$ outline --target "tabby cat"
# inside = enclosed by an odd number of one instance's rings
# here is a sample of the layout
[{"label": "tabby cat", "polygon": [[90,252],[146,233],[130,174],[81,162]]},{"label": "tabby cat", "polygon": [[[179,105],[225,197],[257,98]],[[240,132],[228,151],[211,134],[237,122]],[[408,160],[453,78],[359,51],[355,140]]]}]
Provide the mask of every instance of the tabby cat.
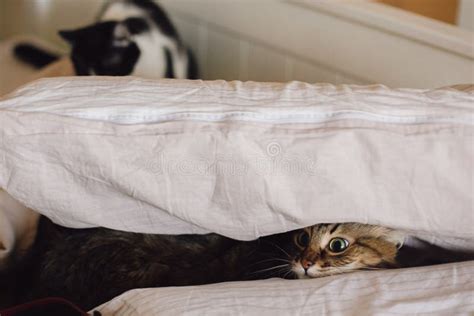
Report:
[{"label": "tabby cat", "polygon": [[[193,79],[197,78],[197,66],[191,52],[183,43],[171,21],[163,10],[154,2],[150,0],[115,0],[107,3],[99,17],[97,23],[74,30],[59,32],[60,36],[71,45],[71,58],[77,75],[104,75],[115,76],[134,75],[149,78],[186,78]],[[29,44],[22,43],[16,46],[14,52],[18,58],[39,68],[44,66],[56,60],[60,57]]]},{"label": "tabby cat", "polygon": [[335,224],[320,224],[299,230],[263,237],[253,241],[238,241],[215,234],[201,235],[158,235],[123,232],[104,228],[74,229],[58,226],[45,217],[41,217],[35,242],[27,254],[12,259],[11,266],[0,279],[0,289],[7,289],[13,304],[48,296],[58,296],[68,299],[87,311],[128,290],[136,288],[193,285],[229,281],[263,279],[272,277],[291,278],[313,278],[361,269],[389,268],[397,266],[396,257],[398,249],[403,241],[403,237],[399,232],[383,227],[353,223]]}]

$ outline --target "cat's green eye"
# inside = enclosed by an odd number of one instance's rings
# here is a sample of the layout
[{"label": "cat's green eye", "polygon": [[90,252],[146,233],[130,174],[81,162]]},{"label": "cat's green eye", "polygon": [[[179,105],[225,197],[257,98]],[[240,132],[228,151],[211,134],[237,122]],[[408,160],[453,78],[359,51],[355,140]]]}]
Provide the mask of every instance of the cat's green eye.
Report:
[{"label": "cat's green eye", "polygon": [[337,237],[332,239],[331,239],[329,243],[329,249],[331,252],[338,253],[343,252],[349,246],[349,242],[345,239]]},{"label": "cat's green eye", "polygon": [[310,237],[308,233],[305,231],[303,231],[297,236],[296,241],[298,245],[299,246],[304,248],[308,246],[310,241]]}]

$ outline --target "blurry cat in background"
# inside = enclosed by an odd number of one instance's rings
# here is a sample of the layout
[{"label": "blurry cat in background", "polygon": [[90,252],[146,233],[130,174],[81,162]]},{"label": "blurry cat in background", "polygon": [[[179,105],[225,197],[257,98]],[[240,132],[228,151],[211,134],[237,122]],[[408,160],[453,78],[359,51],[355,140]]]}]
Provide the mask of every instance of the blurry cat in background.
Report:
[{"label": "blurry cat in background", "polygon": [[[115,0],[107,3],[100,14],[97,23],[79,29],[67,31],[59,31],[60,36],[71,45],[71,58],[77,75],[99,75],[118,76],[133,75],[148,78],[162,78],[197,79],[197,66],[191,51],[185,46],[167,15],[156,3],[150,0]],[[58,59],[57,55],[49,53],[30,44],[23,43],[16,46],[14,52],[17,58],[34,66],[40,68]]]}]

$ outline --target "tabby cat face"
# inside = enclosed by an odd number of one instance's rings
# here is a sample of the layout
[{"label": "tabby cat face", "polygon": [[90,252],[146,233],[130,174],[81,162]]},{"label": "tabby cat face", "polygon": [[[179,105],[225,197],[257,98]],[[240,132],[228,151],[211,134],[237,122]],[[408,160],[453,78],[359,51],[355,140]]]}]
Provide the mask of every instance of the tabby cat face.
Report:
[{"label": "tabby cat face", "polygon": [[299,278],[310,278],[346,272],[358,269],[385,268],[396,266],[396,258],[397,252],[403,242],[403,237],[399,232],[386,228],[378,226],[353,223],[325,225],[327,224],[316,225],[297,232],[293,236],[295,244],[300,250],[291,261],[291,270]]},{"label": "tabby cat face", "polygon": [[313,278],[353,271],[359,269],[374,269],[396,267],[396,259],[397,253],[403,242],[404,236],[399,232],[380,226],[352,223],[345,223],[341,224],[320,224],[292,232],[278,235],[262,240],[269,248],[273,248],[273,262],[269,262],[274,266],[260,270],[268,272],[268,276],[278,276],[270,273],[278,271],[278,275],[282,277]]}]

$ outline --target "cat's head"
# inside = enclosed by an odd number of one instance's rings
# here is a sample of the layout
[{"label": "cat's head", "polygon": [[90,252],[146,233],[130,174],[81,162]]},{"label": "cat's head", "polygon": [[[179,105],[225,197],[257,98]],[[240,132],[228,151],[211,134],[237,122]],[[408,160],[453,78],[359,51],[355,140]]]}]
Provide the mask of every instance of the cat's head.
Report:
[{"label": "cat's head", "polygon": [[403,243],[404,237],[402,233],[391,229],[379,226],[354,223],[345,223],[341,224],[320,224],[292,232],[278,235],[274,237],[262,238],[263,243],[267,242],[269,249],[273,248],[272,252],[272,259],[279,259],[273,262],[267,263],[279,268],[274,269],[270,266],[262,270],[269,272],[278,271],[278,275],[285,277],[292,276],[299,278],[311,278],[347,272],[360,269],[375,269],[397,267],[396,259],[398,250]]},{"label": "cat's head", "polygon": [[77,75],[100,75],[121,76],[131,74],[140,55],[140,51],[137,45],[133,40],[133,35],[148,30],[148,25],[146,20],[139,18],[130,18],[121,22],[111,21],[101,22],[75,30],[59,31],[60,36],[68,42],[71,46],[71,56],[75,69]]}]

